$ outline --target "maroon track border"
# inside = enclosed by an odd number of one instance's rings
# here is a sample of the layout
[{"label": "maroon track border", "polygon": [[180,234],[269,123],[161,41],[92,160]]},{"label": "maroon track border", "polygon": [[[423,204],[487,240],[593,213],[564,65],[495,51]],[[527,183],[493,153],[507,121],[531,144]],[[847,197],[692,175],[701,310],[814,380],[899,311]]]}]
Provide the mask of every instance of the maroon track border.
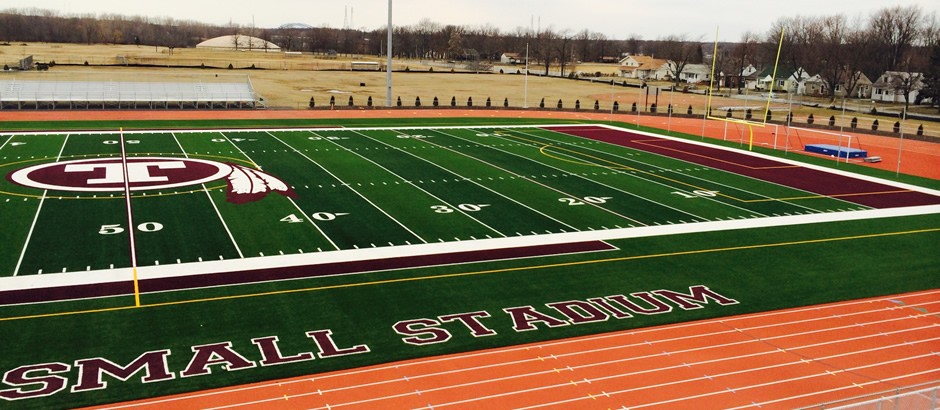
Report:
[{"label": "maroon track border", "polygon": [[617,130],[595,126],[581,127],[543,127],[547,130],[609,143],[656,154],[759,179],[877,209],[940,204],[940,197],[924,193],[828,172],[754,156],[748,154],[637,133],[624,130]]}]

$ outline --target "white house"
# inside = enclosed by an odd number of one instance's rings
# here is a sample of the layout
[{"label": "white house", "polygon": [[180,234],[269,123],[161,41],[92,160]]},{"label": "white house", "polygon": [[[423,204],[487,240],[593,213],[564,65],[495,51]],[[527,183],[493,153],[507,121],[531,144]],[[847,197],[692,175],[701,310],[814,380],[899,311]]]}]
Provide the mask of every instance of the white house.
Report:
[{"label": "white house", "polygon": [[891,71],[887,71],[879,77],[872,86],[872,100],[887,102],[905,102],[905,92],[907,92],[908,101],[914,102],[920,91],[924,86],[922,73],[915,73]]},{"label": "white house", "polygon": [[682,73],[680,73],[680,80],[690,84],[709,82],[711,79],[711,68],[703,64],[687,64],[683,69]]},{"label": "white house", "polygon": [[756,80],[752,82],[748,81],[748,88],[760,91],[766,90],[770,90],[772,81],[774,90],[779,90],[801,94],[805,93],[805,86],[804,82],[811,77],[806,71],[801,68],[794,70],[792,69],[778,68],[774,77],[774,67],[769,67],[756,76]]},{"label": "white house", "polygon": [[802,94],[813,96],[821,96],[828,95],[829,87],[828,82],[818,74],[806,78],[802,83]]},{"label": "white house", "polygon": [[513,53],[505,52],[500,57],[500,63],[505,64],[516,64],[525,63],[524,58],[518,53]]},{"label": "white house", "polygon": [[654,75],[661,67],[667,63],[667,60],[660,59],[656,59],[650,56],[638,55],[629,55],[620,60],[620,71],[622,77],[639,79],[658,78]]}]

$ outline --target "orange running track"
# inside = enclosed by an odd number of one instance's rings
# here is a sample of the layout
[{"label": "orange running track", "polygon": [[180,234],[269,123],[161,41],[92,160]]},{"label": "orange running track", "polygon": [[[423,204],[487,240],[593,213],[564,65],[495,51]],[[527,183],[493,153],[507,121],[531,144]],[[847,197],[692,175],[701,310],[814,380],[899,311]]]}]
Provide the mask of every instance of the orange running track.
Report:
[{"label": "orange running track", "polygon": [[217,408],[234,409],[403,409],[482,408],[569,409],[573,408],[692,409],[795,408],[892,390],[896,388],[940,380],[940,288],[930,291],[670,325],[415,360],[119,404],[101,408],[163,409]]}]

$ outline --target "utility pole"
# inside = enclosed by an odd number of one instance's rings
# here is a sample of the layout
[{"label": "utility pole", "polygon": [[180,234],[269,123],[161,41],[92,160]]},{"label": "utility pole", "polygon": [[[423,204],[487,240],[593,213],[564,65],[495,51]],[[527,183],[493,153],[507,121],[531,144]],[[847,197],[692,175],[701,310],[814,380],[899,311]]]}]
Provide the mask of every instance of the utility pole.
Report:
[{"label": "utility pole", "polygon": [[387,37],[387,57],[386,80],[387,89],[386,96],[386,107],[392,107],[392,0],[388,0],[388,14]]}]

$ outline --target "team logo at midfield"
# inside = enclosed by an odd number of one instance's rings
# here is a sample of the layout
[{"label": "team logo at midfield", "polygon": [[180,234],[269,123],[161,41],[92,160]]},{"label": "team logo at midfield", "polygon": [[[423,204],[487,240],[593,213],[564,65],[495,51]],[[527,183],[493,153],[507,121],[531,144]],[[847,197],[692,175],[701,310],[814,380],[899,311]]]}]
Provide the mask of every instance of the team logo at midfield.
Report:
[{"label": "team logo at midfield", "polygon": [[165,190],[206,183],[225,178],[227,182],[227,201],[238,204],[260,200],[268,194],[274,192],[290,197],[296,197],[295,193],[287,184],[276,177],[255,169],[231,163],[223,163],[209,160],[159,157],[128,157],[125,165],[121,158],[87,159],[66,161],[36,165],[14,171],[7,175],[7,179],[19,185],[41,189],[80,192],[123,192],[126,184],[130,191]]}]

